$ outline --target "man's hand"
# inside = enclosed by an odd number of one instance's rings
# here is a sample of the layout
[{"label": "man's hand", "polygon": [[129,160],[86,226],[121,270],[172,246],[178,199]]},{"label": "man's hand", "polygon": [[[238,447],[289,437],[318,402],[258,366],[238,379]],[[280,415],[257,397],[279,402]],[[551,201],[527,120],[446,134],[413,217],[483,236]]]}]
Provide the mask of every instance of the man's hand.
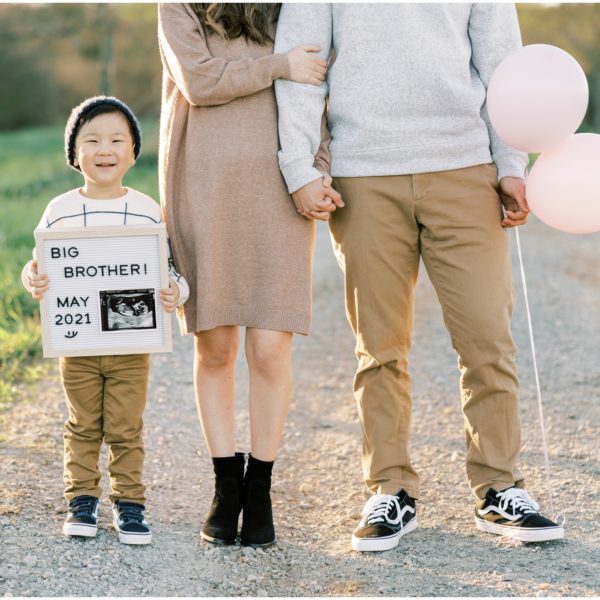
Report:
[{"label": "man's hand", "polygon": [[332,212],[344,205],[341,195],[331,187],[332,178],[328,175],[324,175],[321,179],[317,179],[307,184],[295,192],[292,196],[298,211],[301,215],[309,219],[328,220]]},{"label": "man's hand", "polygon": [[501,179],[499,183],[500,188],[499,192],[501,201],[504,208],[505,216],[501,223],[503,227],[512,227],[522,225],[526,223],[530,210],[526,198],[525,184],[522,178],[506,176]]},{"label": "man's hand", "polygon": [[179,287],[172,278],[169,278],[169,288],[164,288],[160,290],[160,300],[165,311],[169,313],[174,312],[178,304],[180,296]]},{"label": "man's hand", "polygon": [[31,263],[28,274],[28,283],[31,289],[32,297],[37,300],[41,300],[48,290],[49,282],[48,276],[44,274],[38,274],[38,263],[35,258]]}]

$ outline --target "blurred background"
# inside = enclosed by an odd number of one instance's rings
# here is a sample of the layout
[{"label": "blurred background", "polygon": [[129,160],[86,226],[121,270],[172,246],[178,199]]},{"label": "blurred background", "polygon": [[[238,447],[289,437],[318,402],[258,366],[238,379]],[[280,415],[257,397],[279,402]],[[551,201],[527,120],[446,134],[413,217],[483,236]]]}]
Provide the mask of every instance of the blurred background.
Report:
[{"label": "blurred background", "polygon": [[[14,130],[19,128],[62,123],[71,108],[83,98],[100,92],[115,95],[126,100],[140,117],[155,118],[159,115],[161,68],[156,41],[156,6],[152,4],[0,4],[0,67],[2,92],[0,100],[0,130]],[[517,4],[524,44],[545,43],[557,45],[572,54],[579,62],[588,76],[592,102],[584,125],[587,130],[600,126],[600,4]]]},{"label": "blurred background", "polygon": [[[101,93],[115,95],[128,103],[141,120],[143,132],[143,153],[125,183],[158,199],[156,171],[161,84],[161,66],[157,45],[156,4],[72,4],[0,4],[0,410],[20,395],[47,367],[37,359],[41,352],[37,304],[21,286],[20,273],[23,264],[30,258],[33,241],[32,233],[48,201],[55,196],[80,184],[80,177],[65,166],[62,138],[66,119],[72,107],[86,97]],[[585,70],[590,87],[590,105],[580,131],[600,132],[600,4],[517,4],[524,44],[543,43],[556,45],[573,55]]]}]

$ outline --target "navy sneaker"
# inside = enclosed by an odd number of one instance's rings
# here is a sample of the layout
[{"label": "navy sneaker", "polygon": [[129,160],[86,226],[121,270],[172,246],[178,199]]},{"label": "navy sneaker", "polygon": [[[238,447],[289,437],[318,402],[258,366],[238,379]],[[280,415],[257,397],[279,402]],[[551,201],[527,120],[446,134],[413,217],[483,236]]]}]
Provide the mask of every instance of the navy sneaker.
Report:
[{"label": "navy sneaker", "polygon": [[97,532],[97,525],[99,506],[98,498],[87,495],[83,495],[73,498],[68,504],[68,513],[63,528],[63,534],[70,536],[96,537]]},{"label": "navy sneaker", "polygon": [[359,551],[382,551],[392,549],[397,546],[399,541],[402,536],[416,529],[417,525],[415,500],[402,489],[396,495],[378,494],[373,495],[366,503],[362,513],[362,518],[352,536],[352,549]]},{"label": "navy sneaker", "polygon": [[504,536],[524,542],[540,542],[560,539],[564,538],[564,527],[542,516],[539,511],[539,506],[529,495],[525,490],[516,487],[512,487],[505,490],[498,492],[492,488],[487,491],[486,497],[478,502],[475,509],[475,522],[478,530]]},{"label": "navy sneaker", "polygon": [[135,544],[139,545],[152,543],[152,535],[149,526],[144,517],[145,506],[141,504],[119,500],[113,504],[113,527],[118,533],[120,542],[126,544]]}]

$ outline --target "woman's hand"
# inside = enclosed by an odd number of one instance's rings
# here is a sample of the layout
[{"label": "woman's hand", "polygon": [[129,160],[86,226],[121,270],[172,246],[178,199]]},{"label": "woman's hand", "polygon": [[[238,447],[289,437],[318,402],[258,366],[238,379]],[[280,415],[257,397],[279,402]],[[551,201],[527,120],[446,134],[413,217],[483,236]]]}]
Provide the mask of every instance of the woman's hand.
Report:
[{"label": "woman's hand", "polygon": [[179,288],[173,279],[169,277],[169,288],[164,288],[160,290],[160,300],[163,307],[166,312],[170,313],[174,312],[178,304],[180,296]]},{"label": "woman's hand", "polygon": [[31,263],[28,274],[28,284],[31,289],[32,297],[37,300],[41,300],[48,290],[49,282],[48,276],[44,274],[38,274],[38,265],[37,260],[33,259]]},{"label": "woman's hand", "polygon": [[303,45],[290,50],[287,54],[290,66],[290,80],[300,83],[319,85],[324,81],[327,70],[327,62],[320,57],[312,53],[321,51],[321,47],[310,45]]},{"label": "woman's hand", "polygon": [[298,212],[300,214],[308,219],[314,219],[326,221],[336,209],[344,206],[341,195],[331,187],[331,176],[325,175],[320,179],[315,180],[307,184],[295,192],[292,196]]}]

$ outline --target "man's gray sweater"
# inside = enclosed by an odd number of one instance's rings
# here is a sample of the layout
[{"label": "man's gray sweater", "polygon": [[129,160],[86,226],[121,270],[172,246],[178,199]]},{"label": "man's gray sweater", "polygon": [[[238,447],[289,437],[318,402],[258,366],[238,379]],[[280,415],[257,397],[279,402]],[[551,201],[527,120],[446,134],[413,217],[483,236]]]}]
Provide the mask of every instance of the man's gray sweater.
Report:
[{"label": "man's gray sweater", "polygon": [[401,175],[461,168],[495,161],[499,178],[510,176],[523,177],[527,156],[504,144],[498,137],[490,124],[485,105],[487,85],[497,65],[512,51],[522,46],[514,4],[288,4],[284,3],[278,23],[275,52],[282,53],[302,44],[313,44],[322,47],[320,55],[327,59],[332,48],[336,57],[322,86],[316,86],[278,79],[275,84],[279,110],[280,166],[291,193],[322,175],[312,166],[321,140],[320,125],[326,96],[328,100],[328,123],[331,136],[331,174],[338,177]]}]

